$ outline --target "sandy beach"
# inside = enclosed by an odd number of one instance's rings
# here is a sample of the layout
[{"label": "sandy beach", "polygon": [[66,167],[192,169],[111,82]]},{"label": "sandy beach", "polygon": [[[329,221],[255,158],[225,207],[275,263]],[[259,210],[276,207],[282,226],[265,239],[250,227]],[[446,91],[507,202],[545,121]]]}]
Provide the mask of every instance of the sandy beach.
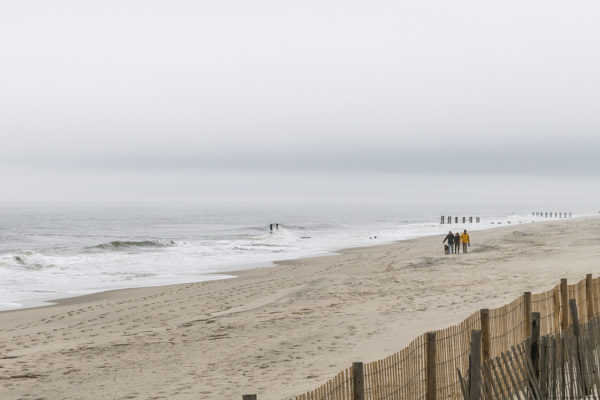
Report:
[{"label": "sandy beach", "polygon": [[572,281],[582,279],[586,273],[600,274],[599,218],[589,218],[508,226],[474,233],[469,255],[443,256],[441,236],[422,238],[374,247],[347,249],[337,255],[281,262],[277,266],[237,272],[235,279],[157,287],[113,291],[62,300],[57,305],[0,313],[0,399],[235,399],[246,393],[257,393],[260,399],[282,399],[314,387],[353,362],[378,359],[402,348],[420,333],[456,323],[477,309],[502,305],[526,291],[540,292],[554,286],[563,276]]}]

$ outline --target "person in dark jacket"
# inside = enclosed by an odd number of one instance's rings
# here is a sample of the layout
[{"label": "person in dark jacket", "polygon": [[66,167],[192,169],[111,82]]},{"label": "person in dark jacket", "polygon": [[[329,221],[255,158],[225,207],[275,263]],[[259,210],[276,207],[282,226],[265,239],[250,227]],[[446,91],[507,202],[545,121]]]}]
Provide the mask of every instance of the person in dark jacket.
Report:
[{"label": "person in dark jacket", "polygon": [[444,244],[447,240],[448,242],[449,254],[453,254],[454,248],[454,243],[455,237],[454,235],[450,230],[448,234],[443,241]]},{"label": "person in dark jacket", "polygon": [[460,242],[461,242],[460,238],[460,234],[458,232],[455,234],[454,241],[454,250],[455,254],[459,254],[460,252]]}]

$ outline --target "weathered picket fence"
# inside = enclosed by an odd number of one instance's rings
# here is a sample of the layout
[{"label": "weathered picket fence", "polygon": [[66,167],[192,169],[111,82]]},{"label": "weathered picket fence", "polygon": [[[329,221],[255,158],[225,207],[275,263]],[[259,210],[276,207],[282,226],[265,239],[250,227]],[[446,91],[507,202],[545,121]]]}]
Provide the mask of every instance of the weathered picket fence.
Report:
[{"label": "weathered picket fence", "polygon": [[578,306],[578,320],[585,324],[600,312],[600,279],[589,274],[578,283],[568,285],[566,279],[561,279],[560,284],[545,292],[537,294],[525,293],[510,303],[495,309],[483,309],[476,312],[457,325],[420,335],[405,348],[383,359],[366,363],[355,363],[318,387],[287,399],[292,400],[426,400],[463,399],[463,389],[456,371],[467,371],[469,364],[472,331],[480,331],[482,360],[495,359],[514,346],[517,351],[525,351],[522,347],[525,340],[531,336],[531,313],[539,313],[538,327],[542,336],[559,333],[567,329],[572,320],[568,308],[568,299],[576,299]]},{"label": "weathered picket fence", "polygon": [[571,322],[568,328],[558,333],[539,336],[539,313],[532,313],[532,338],[527,338],[524,342],[505,351],[501,355],[481,362],[481,331],[472,331],[471,338],[470,366],[466,373],[457,369],[457,375],[461,385],[464,400],[505,400],[596,399],[600,397],[600,316],[595,316],[580,325],[576,300],[569,299]]}]

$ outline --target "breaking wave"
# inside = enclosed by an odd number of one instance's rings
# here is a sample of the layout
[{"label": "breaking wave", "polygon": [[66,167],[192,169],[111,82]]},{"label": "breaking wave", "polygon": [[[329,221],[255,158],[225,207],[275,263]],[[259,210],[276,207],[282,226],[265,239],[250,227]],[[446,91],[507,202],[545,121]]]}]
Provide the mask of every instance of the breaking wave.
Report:
[{"label": "breaking wave", "polygon": [[161,248],[177,246],[176,242],[172,240],[168,241],[150,240],[144,240],[142,241],[113,241],[104,243],[94,246],[89,247],[86,249],[95,250],[122,250],[138,248]]},{"label": "breaking wave", "polygon": [[30,250],[25,250],[15,253],[3,255],[0,259],[0,265],[12,268],[18,268],[28,270],[38,270],[55,267],[55,265],[47,260],[43,255]]}]

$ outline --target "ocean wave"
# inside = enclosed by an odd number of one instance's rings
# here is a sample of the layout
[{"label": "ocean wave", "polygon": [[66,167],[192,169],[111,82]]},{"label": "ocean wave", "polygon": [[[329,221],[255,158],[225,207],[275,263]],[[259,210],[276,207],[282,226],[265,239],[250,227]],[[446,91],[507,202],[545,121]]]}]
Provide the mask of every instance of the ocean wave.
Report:
[{"label": "ocean wave", "polygon": [[268,224],[266,225],[247,226],[241,228],[242,231],[258,231],[260,232],[267,231],[269,230],[269,226]]},{"label": "ocean wave", "polygon": [[56,265],[48,261],[43,255],[30,250],[24,250],[16,253],[6,254],[0,258],[0,265],[5,267],[22,269],[27,270],[40,270],[55,267]]},{"label": "ocean wave", "polygon": [[153,240],[131,241],[122,241],[118,240],[100,244],[95,246],[88,247],[85,249],[92,250],[123,250],[137,248],[161,248],[177,246],[176,242],[172,240],[168,241]]},{"label": "ocean wave", "polygon": [[120,277],[125,280],[131,280],[139,278],[150,278],[158,276],[158,274],[156,273],[144,272],[106,272],[101,275],[109,276],[113,276]]},{"label": "ocean wave", "polygon": [[281,229],[274,231],[271,235],[271,233],[255,237],[252,243],[253,246],[276,247],[293,246],[297,244],[300,239],[294,232],[284,228],[279,227]]},{"label": "ocean wave", "polygon": [[307,228],[303,226],[291,225],[284,225],[280,224],[279,227],[282,228],[286,228],[289,230],[306,230]]}]

